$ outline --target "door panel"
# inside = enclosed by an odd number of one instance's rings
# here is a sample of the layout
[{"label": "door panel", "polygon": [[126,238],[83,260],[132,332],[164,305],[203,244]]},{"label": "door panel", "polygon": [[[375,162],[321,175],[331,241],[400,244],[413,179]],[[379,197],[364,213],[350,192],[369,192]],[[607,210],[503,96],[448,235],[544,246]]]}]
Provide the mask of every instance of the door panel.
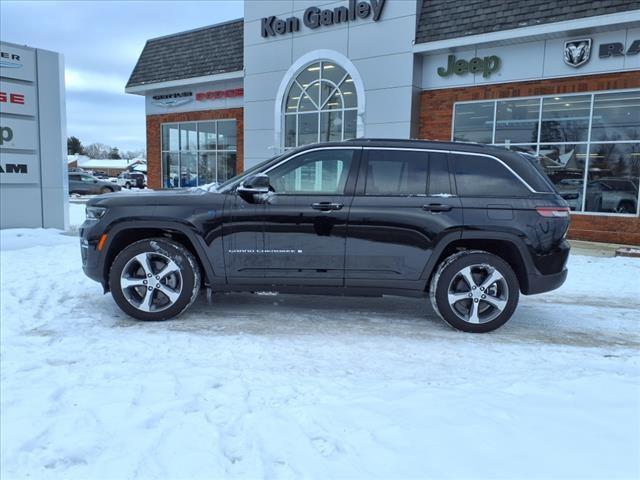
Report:
[{"label": "door panel", "polygon": [[347,223],[352,195],[357,168],[359,148],[325,149],[304,153],[267,172],[274,191],[267,198],[265,204],[264,253],[265,276],[268,282],[286,285],[309,285],[340,286],[344,285],[344,269]]},{"label": "door panel", "polygon": [[447,157],[445,153],[432,153],[417,151],[371,149],[366,151],[361,174],[366,178],[362,183],[359,179],[358,190],[351,206],[347,239],[346,260],[346,286],[384,286],[402,288],[419,282],[433,249],[441,237],[462,226],[462,210],[460,200],[451,194]]},{"label": "door panel", "polygon": [[264,249],[264,204],[250,203],[237,194],[229,194],[224,207],[225,222],[223,228],[223,242],[226,261],[225,265],[227,278],[229,283],[262,283],[264,276],[264,258],[262,253]]}]

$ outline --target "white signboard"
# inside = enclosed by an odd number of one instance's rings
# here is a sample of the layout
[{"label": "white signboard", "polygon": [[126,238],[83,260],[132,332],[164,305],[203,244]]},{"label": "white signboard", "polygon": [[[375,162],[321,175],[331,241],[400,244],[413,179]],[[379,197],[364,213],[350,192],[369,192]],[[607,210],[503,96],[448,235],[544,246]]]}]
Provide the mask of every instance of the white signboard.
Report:
[{"label": "white signboard", "polygon": [[[630,29],[570,36],[510,45],[486,46],[473,47],[423,56],[422,88],[427,89],[445,88],[573,76],[589,74],[630,71],[640,69],[640,29]],[[488,63],[493,57],[494,63]]]},{"label": "white signboard", "polygon": [[29,81],[35,81],[35,52],[33,51],[10,45],[2,44],[0,48],[0,77]]},{"label": "white signboard", "polygon": [[20,115],[36,116],[36,103],[37,101],[35,87],[30,85],[26,85],[7,80],[0,80],[0,113],[6,113]]},{"label": "white signboard", "polygon": [[[0,148],[5,149],[37,150],[37,125],[35,120],[0,117]],[[4,151],[1,155],[4,157]]]},{"label": "white signboard", "polygon": [[39,168],[39,163],[37,155],[33,154],[7,153],[0,153],[0,184],[35,183],[39,183],[40,179]]}]

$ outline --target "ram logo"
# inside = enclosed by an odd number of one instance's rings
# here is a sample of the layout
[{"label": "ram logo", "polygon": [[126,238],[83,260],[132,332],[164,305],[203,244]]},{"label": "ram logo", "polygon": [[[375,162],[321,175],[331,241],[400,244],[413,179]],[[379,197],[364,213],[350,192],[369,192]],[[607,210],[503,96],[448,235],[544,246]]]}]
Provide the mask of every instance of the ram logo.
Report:
[{"label": "ram logo", "polygon": [[7,163],[5,164],[0,164],[0,173],[3,173],[10,174],[8,173],[27,174],[28,172],[28,164],[17,164]]},{"label": "ram logo", "polygon": [[564,47],[564,62],[568,65],[576,68],[588,62],[590,58],[592,40],[590,38],[586,39],[574,40],[565,42]]}]

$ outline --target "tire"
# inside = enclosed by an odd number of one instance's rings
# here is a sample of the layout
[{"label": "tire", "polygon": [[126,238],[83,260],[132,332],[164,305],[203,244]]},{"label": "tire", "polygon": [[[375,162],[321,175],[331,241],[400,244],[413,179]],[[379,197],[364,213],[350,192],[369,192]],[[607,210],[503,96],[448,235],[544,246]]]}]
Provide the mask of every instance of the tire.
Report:
[{"label": "tire", "polygon": [[624,213],[626,214],[631,213],[635,214],[636,212],[636,208],[632,201],[621,201],[616,208],[615,212],[618,213]]},{"label": "tire", "polygon": [[517,307],[519,296],[519,283],[516,275],[508,263],[498,256],[480,250],[471,250],[457,253],[444,260],[433,277],[430,286],[430,297],[433,308],[443,320],[456,329],[472,333],[485,333],[497,329],[509,320]]},{"label": "tire", "polygon": [[132,188],[131,183],[127,182],[125,185],[125,188],[130,189]]},{"label": "tire", "polygon": [[114,190],[108,187],[103,187],[101,190],[101,194],[113,193]]},{"label": "tire", "polygon": [[178,316],[194,302],[200,290],[201,275],[198,263],[192,253],[181,244],[165,238],[152,238],[138,241],[128,246],[116,256],[109,273],[109,285],[114,300],[125,313],[134,318],[147,321],[165,320]]}]

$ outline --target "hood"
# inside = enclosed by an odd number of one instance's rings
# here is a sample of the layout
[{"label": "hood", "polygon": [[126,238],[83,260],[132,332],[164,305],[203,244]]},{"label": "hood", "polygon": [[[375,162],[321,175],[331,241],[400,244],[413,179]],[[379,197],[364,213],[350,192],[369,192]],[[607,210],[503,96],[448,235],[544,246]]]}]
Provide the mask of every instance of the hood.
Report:
[{"label": "hood", "polygon": [[207,191],[200,189],[178,189],[174,190],[164,190],[154,191],[144,190],[134,193],[128,190],[96,196],[87,202],[87,206],[116,207],[139,206],[174,206],[195,205],[193,206],[218,204],[224,201],[224,195],[214,191]]}]

